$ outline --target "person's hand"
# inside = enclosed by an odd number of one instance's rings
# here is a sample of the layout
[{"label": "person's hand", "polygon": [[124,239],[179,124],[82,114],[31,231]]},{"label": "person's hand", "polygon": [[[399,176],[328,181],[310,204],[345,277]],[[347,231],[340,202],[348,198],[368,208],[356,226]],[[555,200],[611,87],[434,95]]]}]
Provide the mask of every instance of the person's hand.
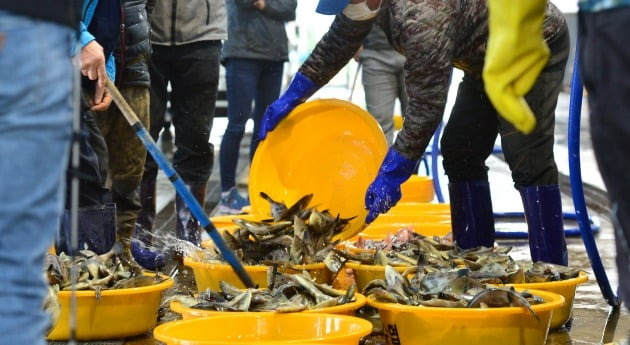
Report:
[{"label": "person's hand", "polygon": [[524,97],[534,84],[549,58],[550,53],[547,45],[544,40],[542,29],[546,4],[545,0],[510,1],[498,0],[488,0],[489,13],[489,39],[483,73],[484,82],[487,95],[498,112],[517,129],[525,133],[529,133],[534,129],[536,122],[535,117]]},{"label": "person's hand", "polygon": [[258,8],[257,9],[262,11],[265,7],[266,5],[265,0],[255,0],[254,3],[254,7]]},{"label": "person's hand", "polygon": [[[107,76],[105,66],[105,58],[102,46],[94,40],[85,45],[81,50],[80,65],[81,74],[91,80],[96,80],[96,87],[93,102],[94,106],[99,106],[105,99],[105,89]],[[111,98],[109,98],[109,103],[111,103]],[[105,107],[105,109],[110,105],[108,104]]]},{"label": "person's hand", "polygon": [[[105,89],[101,91],[103,96],[102,97],[100,101],[100,103],[93,103],[91,100],[90,105],[91,105],[90,109],[93,111],[100,112],[104,111],[108,109],[112,102],[112,97],[106,89]],[[97,85],[97,89],[95,92],[95,98],[96,100],[96,95],[99,91],[98,92],[98,87]]]},{"label": "person's hand", "polygon": [[319,89],[319,87],[307,77],[301,73],[297,72],[291,83],[283,95],[269,106],[266,110],[261,121],[260,129],[258,134],[261,141],[265,139],[268,132],[272,131],[284,117],[285,117],[298,105],[304,102],[309,97]]},{"label": "person's hand", "polygon": [[386,212],[400,200],[401,196],[400,185],[408,179],[413,173],[417,162],[406,158],[391,146],[383,162],[375,179],[368,188],[365,198],[365,208],[369,211],[365,221],[368,225],[377,218],[379,214]]}]

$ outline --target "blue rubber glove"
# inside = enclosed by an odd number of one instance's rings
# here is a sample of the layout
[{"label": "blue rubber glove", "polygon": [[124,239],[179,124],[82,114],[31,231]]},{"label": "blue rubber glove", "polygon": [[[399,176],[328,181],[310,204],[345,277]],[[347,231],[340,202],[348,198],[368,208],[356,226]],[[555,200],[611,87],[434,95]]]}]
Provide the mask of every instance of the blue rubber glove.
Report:
[{"label": "blue rubber glove", "polygon": [[283,118],[284,118],[297,106],[302,103],[317,91],[319,87],[307,77],[301,73],[297,72],[291,83],[285,92],[267,108],[261,122],[259,133],[259,138],[261,141],[265,139],[268,132],[273,130]]},{"label": "blue rubber glove", "polygon": [[369,212],[366,218],[366,223],[368,224],[375,220],[379,214],[386,212],[400,200],[401,196],[400,185],[408,179],[414,172],[416,165],[416,161],[410,160],[403,156],[391,146],[384,160],[374,181],[368,188],[365,198],[365,207]]}]

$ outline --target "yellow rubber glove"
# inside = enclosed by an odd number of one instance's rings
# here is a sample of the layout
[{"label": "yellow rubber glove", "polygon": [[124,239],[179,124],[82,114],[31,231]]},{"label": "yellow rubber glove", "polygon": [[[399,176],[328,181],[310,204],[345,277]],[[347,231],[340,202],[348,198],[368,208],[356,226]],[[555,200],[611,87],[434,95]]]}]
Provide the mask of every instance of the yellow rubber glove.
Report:
[{"label": "yellow rubber glove", "polygon": [[488,0],[489,12],[489,39],[483,73],[485,89],[492,103],[501,116],[511,123],[521,132],[529,133],[534,129],[536,122],[534,115],[523,96],[530,90],[550,56],[549,48],[544,40],[542,27],[547,0]]}]

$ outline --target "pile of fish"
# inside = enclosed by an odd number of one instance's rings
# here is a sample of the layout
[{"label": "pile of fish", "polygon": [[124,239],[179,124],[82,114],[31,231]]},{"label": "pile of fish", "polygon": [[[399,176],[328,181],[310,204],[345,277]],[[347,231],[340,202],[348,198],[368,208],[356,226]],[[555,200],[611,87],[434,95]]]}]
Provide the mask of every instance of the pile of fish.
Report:
[{"label": "pile of fish", "polygon": [[270,269],[268,277],[269,288],[261,289],[240,289],[224,281],[220,281],[220,292],[207,289],[196,297],[186,296],[173,296],[169,300],[176,300],[186,306],[197,309],[220,311],[261,311],[294,312],[310,309],[319,309],[341,305],[355,301],[355,286],[353,285],[346,291],[337,290],[326,284],[319,284],[313,281],[306,271],[299,274],[286,274]]},{"label": "pile of fish", "polygon": [[426,237],[420,234],[413,235],[406,235],[407,241],[403,242],[390,242],[387,250],[363,251],[357,254],[351,254],[340,251],[334,252],[344,260],[349,260],[369,265],[376,265],[407,266],[416,267],[425,272],[440,271],[465,268],[468,272],[468,276],[485,284],[510,284],[555,281],[576,278],[581,270],[542,262],[530,263],[516,263],[509,254],[511,247],[498,246],[493,248],[479,247],[464,250],[438,237]]},{"label": "pile of fish", "polygon": [[[313,207],[308,207],[312,197],[312,193],[301,198],[289,208],[283,203],[274,200],[265,193],[261,193],[261,197],[270,202],[272,219],[260,221],[251,221],[239,218],[232,220],[239,228],[232,232],[224,231],[222,235],[226,243],[244,263],[249,265],[281,263],[286,264],[308,264],[325,261],[338,241],[332,241],[333,237],[345,229],[351,219],[343,219],[338,216],[332,216],[328,210],[319,211]],[[223,257],[216,249],[211,249],[196,255],[195,259],[205,262],[215,262]]]},{"label": "pile of fish", "polygon": [[[537,317],[529,305],[543,303],[542,299],[527,292],[517,292],[512,288],[489,287],[468,275],[471,271],[465,268],[432,271],[428,272],[419,271],[414,266],[401,274],[388,264],[385,268],[385,280],[379,279],[374,280],[367,284],[363,292],[364,294],[374,296],[378,301],[416,306],[459,308],[485,308],[518,306],[526,308],[536,317]],[[410,279],[406,278],[410,275],[414,276]]]},{"label": "pile of fish", "polygon": [[138,267],[124,259],[122,244],[116,243],[109,252],[99,255],[86,248],[79,251],[79,255],[72,257],[62,252],[58,255],[47,254],[45,261],[45,268],[49,285],[59,290],[71,290],[73,286],[71,276],[71,268],[76,268],[76,283],[73,287],[77,290],[93,290],[97,292],[96,296],[99,298],[101,290],[130,288],[153,285],[164,279],[157,275],[153,276],[143,275]]}]

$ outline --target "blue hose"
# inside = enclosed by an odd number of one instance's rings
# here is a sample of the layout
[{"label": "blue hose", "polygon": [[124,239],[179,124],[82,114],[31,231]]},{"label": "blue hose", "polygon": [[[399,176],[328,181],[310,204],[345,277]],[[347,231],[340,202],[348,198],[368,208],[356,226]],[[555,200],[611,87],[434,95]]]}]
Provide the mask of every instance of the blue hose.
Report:
[{"label": "blue hose", "polygon": [[[528,238],[528,231],[495,231],[495,237],[502,239],[524,239]],[[524,219],[525,216],[523,212],[495,212],[494,215],[495,220],[500,219]],[[574,237],[581,236],[581,230],[577,227],[571,227],[569,228],[565,227],[565,236],[570,237]],[[596,219],[588,219],[590,231],[593,233],[598,233],[601,227],[599,221]],[[563,212],[563,219],[576,220],[578,219],[577,213]]]},{"label": "blue hose", "polygon": [[438,166],[438,156],[440,153],[439,142],[440,138],[440,134],[443,126],[443,122],[441,121],[438,126],[433,137],[431,152],[431,174],[433,177],[433,184],[435,193],[439,203],[445,203],[439,179]]},{"label": "blue hose", "polygon": [[590,227],[588,219],[588,215],[585,201],[581,174],[580,151],[580,127],[583,86],[579,72],[579,50],[576,49],[572,78],[569,112],[568,133],[568,146],[570,177],[571,190],[579,227],[586,250],[592,267],[601,291],[608,304],[614,307],[618,307],[621,302],[612,289],[598,251],[596,243],[592,233],[589,231]]}]

